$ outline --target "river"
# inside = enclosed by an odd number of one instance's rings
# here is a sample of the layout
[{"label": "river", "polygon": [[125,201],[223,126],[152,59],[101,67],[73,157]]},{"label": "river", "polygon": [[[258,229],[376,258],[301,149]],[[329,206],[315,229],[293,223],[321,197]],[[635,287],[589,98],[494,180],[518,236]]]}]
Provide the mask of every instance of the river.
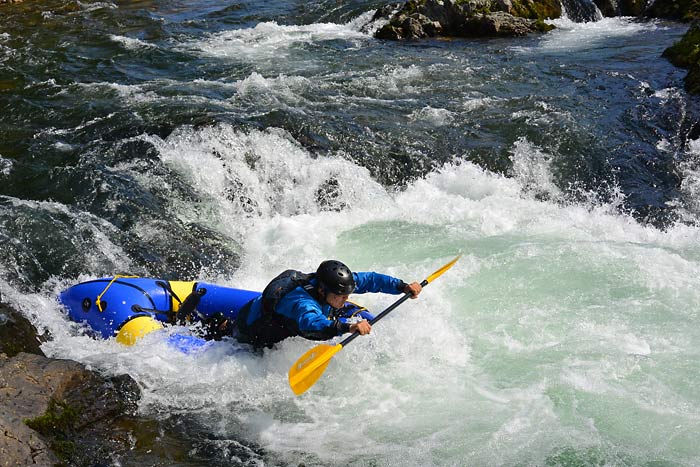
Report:
[{"label": "river", "polygon": [[[49,356],[76,360],[108,374],[130,373],[142,387],[141,413],[168,421],[191,442],[172,465],[533,466],[692,466],[700,464],[700,311],[700,146],[698,100],[683,91],[683,72],[659,56],[685,32],[686,25],[619,18],[583,23],[556,19],[554,32],[523,38],[387,42],[374,39],[366,24],[383,1],[142,1],[134,2],[45,1],[3,7],[0,36],[0,292],[50,338],[42,347]],[[186,280],[200,279],[258,291],[284,268],[311,270],[324,258],[340,258],[355,270],[374,270],[419,281],[460,252],[464,256],[453,268],[334,358],[323,377],[308,393],[296,398],[287,386],[287,369],[314,343],[293,338],[259,355],[219,341],[200,353],[180,354],[154,334],[132,348],[94,339],[67,317],[55,299],[57,292],[79,281],[121,273]],[[392,296],[355,297],[375,312],[391,304]]]}]

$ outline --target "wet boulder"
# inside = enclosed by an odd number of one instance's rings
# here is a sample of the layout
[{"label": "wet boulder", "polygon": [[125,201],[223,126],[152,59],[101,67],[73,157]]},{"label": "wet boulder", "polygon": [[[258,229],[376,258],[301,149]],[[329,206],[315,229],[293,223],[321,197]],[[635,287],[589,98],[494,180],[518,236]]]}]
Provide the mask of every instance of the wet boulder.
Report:
[{"label": "wet boulder", "polygon": [[700,94],[700,23],[697,22],[692,25],[679,42],[678,42],[664,51],[663,56],[676,66],[688,69],[688,73],[685,78],[685,89],[689,92],[695,94]]},{"label": "wet boulder", "polygon": [[[593,1],[604,17],[627,16],[632,16],[652,18],[660,18],[669,19],[677,21],[692,21],[700,18],[700,5],[694,0],[593,0]],[[566,2],[584,2],[588,0],[563,0]]]},{"label": "wet boulder", "polygon": [[27,319],[14,309],[4,304],[0,303],[0,352],[12,357],[21,352],[44,355],[40,348],[40,341],[35,328]]},{"label": "wet boulder", "polygon": [[700,4],[695,0],[673,0],[665,1],[655,0],[657,1],[646,0],[646,6],[642,12],[645,17],[664,18],[679,21],[687,22],[700,20]]},{"label": "wet boulder", "polygon": [[69,465],[95,465],[111,459],[115,461],[117,455],[128,451],[131,444],[129,434],[119,429],[116,424],[121,417],[134,411],[140,392],[135,382],[127,375],[106,379],[75,361],[52,359],[30,353],[20,353],[13,357],[0,353],[0,457],[5,465],[53,465],[59,462]]},{"label": "wet boulder", "polygon": [[[194,439],[190,431],[196,423],[185,415],[168,415],[165,419],[144,417],[136,414],[137,403],[140,398],[140,390],[136,382],[128,375],[108,377],[87,369],[80,363],[70,360],[46,358],[42,353],[35,328],[18,311],[0,302],[0,466],[9,467],[64,465],[74,467],[105,465],[172,465],[180,463],[203,463],[218,456],[205,453],[208,440]],[[262,458],[263,453],[232,440],[231,444],[244,448],[247,456]]]},{"label": "wet boulder", "polygon": [[416,39],[441,36],[446,37],[520,36],[535,32],[544,32],[554,27],[543,22],[548,18],[558,18],[561,14],[561,4],[557,0],[411,0],[400,6],[393,4],[377,11],[373,21],[381,19],[386,22],[375,34],[376,38],[397,40],[402,39]]},{"label": "wet boulder", "polygon": [[568,16],[572,21],[579,22],[590,22],[599,20],[601,13],[598,6],[594,2],[593,0],[562,0],[562,4],[564,7]]},{"label": "wet boulder", "polygon": [[489,14],[482,14],[473,16],[466,22],[464,27],[467,35],[472,36],[524,36],[538,29],[533,29],[532,21],[524,18],[518,17],[502,12],[497,12]]},{"label": "wet boulder", "polygon": [[676,66],[687,69],[688,73],[684,80],[685,89],[691,94],[700,94],[700,3],[693,0],[676,0],[665,2],[655,1],[645,11],[646,16],[665,18],[681,21],[691,21],[692,23],[689,29],[679,41],[664,51],[663,56]]}]

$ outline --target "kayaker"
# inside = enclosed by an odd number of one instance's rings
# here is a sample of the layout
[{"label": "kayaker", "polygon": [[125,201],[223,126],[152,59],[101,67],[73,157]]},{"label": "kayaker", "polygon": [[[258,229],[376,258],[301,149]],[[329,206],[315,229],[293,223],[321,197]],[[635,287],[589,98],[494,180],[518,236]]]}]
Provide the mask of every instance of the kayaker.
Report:
[{"label": "kayaker", "polygon": [[374,293],[378,292],[396,295],[403,293],[411,294],[411,298],[416,298],[423,289],[418,282],[406,283],[398,278],[374,272],[353,272],[342,262],[335,260],[322,261],[315,273],[307,274],[292,270],[285,271],[270,282],[260,297],[253,299],[240,310],[236,320],[236,328],[233,333],[240,342],[248,343],[259,348],[268,347],[289,337],[298,335],[313,340],[327,340],[340,334],[357,331],[361,335],[369,334],[372,326],[365,320],[350,324],[334,318],[336,312],[344,306],[350,294]]}]

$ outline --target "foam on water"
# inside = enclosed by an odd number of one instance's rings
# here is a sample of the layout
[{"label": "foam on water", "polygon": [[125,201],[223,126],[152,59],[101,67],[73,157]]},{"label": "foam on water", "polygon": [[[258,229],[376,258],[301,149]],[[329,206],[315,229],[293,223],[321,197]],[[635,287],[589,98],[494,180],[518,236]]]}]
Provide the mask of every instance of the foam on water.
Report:
[{"label": "foam on water", "polygon": [[359,41],[365,41],[371,39],[368,35],[355,29],[354,24],[342,25],[331,23],[317,23],[309,25],[280,25],[273,21],[258,24],[253,28],[226,31],[212,35],[203,40],[195,42],[190,45],[192,51],[220,58],[257,63],[272,60],[289,59],[295,47],[306,45],[322,44],[323,42],[340,40],[347,41],[354,46]]},{"label": "foam on water", "polygon": [[268,105],[280,107],[297,107],[303,105],[309,106],[309,102],[303,97],[303,92],[313,87],[310,80],[306,78],[298,76],[291,77],[280,75],[274,78],[266,78],[254,71],[250,76],[233,84],[233,88],[237,91],[236,99],[250,99],[255,101],[257,105]]},{"label": "foam on water", "polygon": [[9,176],[12,170],[14,164],[13,164],[12,160],[6,159],[1,156],[0,157],[0,175],[5,176],[5,177]]},{"label": "foam on water", "polygon": [[435,108],[428,106],[413,112],[409,116],[410,121],[420,121],[436,127],[446,125],[448,125],[454,121],[454,114],[447,109]]},{"label": "foam on water", "polygon": [[130,50],[135,50],[152,48],[156,47],[155,45],[137,38],[130,37],[118,35],[110,35],[109,38],[115,42],[121,44],[125,49]]},{"label": "foam on water", "polygon": [[549,22],[557,27],[548,34],[544,35],[536,48],[515,47],[515,50],[520,50],[528,52],[578,52],[607,46],[605,42],[617,37],[634,35],[658,27],[653,23],[643,23],[630,18],[621,17],[609,18],[604,18],[599,21],[583,23],[576,23],[564,17]]},{"label": "foam on water", "polygon": [[[370,336],[358,339],[336,356],[318,383],[305,396],[293,397],[285,378],[290,365],[314,343],[292,338],[260,356],[228,341],[215,343],[200,352],[181,354],[168,345],[167,332],[188,332],[182,327],[154,334],[132,347],[92,339],[79,325],[67,321],[54,296],[68,284],[61,276],[50,278],[39,292],[20,291],[18,285],[0,281],[3,297],[54,338],[42,346],[48,355],[74,359],[111,374],[130,373],[143,389],[142,412],[183,411],[194,414],[220,439],[240,439],[261,444],[277,460],[310,465],[548,465],[565,464],[643,465],[655,462],[687,466],[700,464],[696,437],[700,430],[698,288],[695,280],[700,274],[700,227],[682,222],[660,231],[619,213],[620,200],[567,203],[553,182],[550,154],[525,137],[517,138],[509,150],[514,169],[505,177],[468,162],[448,163],[397,192],[385,189],[345,153],[311,154],[282,129],[244,130],[221,124],[207,127],[182,126],[167,137],[139,136],[154,146],[162,163],[183,179],[197,196],[179,199],[174,191],[167,212],[182,221],[202,224],[242,244],[241,265],[231,277],[205,276],[200,278],[260,291],[272,276],[289,267],[312,271],[321,260],[336,256],[356,270],[375,270],[419,281],[460,252],[464,257],[449,271],[427,287],[419,300],[410,300],[376,326]],[[185,46],[193,54],[257,64],[279,60],[304,47],[370,40],[353,25],[282,26],[263,22],[254,28],[219,33]],[[76,237],[73,244],[86,252],[86,281],[110,267],[114,271],[131,269],[128,253],[109,240],[113,225],[59,203],[2,199],[59,221],[54,226],[77,222],[90,241]],[[325,85],[294,71],[265,73],[264,66],[232,81],[200,81],[196,84],[231,89],[236,100],[262,94],[274,104],[303,103],[308,87]],[[348,84],[360,98],[410,98],[419,93],[429,67],[393,63],[370,73],[350,75]],[[596,48],[600,38],[641,33],[652,27],[617,18],[583,26],[560,22],[560,29],[538,42],[536,53]],[[132,104],[167,99],[156,91],[168,82],[155,81],[131,86],[107,83],[70,85],[99,96],[107,88]],[[434,125],[450,125],[453,111],[421,103],[408,118]],[[688,144],[683,193],[697,199],[696,141]],[[163,175],[139,174],[125,161],[112,168],[128,174],[144,188],[170,183]],[[499,98],[471,93],[461,106],[470,111],[502,102]],[[355,296],[375,312],[387,307],[396,297]],[[157,237],[163,227],[143,218],[134,229],[144,238]]]},{"label": "foam on water", "polygon": [[[699,229],[682,224],[663,231],[641,225],[603,205],[566,205],[536,194],[551,191],[545,154],[523,139],[514,146],[515,178],[493,174],[469,163],[450,164],[396,193],[389,193],[369,177],[367,171],[339,157],[313,157],[281,130],[243,132],[221,125],[199,129],[185,127],[164,140],[150,136],[164,162],[185,176],[208,205],[196,211],[201,221],[244,241],[243,265],[227,283],[258,290],[281,269],[292,267],[309,270],[326,257],[339,257],[358,270],[376,270],[419,281],[461,250],[463,259],[427,288],[419,300],[408,302],[377,326],[370,337],[358,339],[336,356],[324,375],[308,394],[295,399],[287,386],[286,373],[291,364],[312,345],[294,338],[259,356],[229,342],[219,342],[198,353],[183,355],[167,344],[164,334],[155,334],[132,348],[93,339],[65,318],[52,295],[67,285],[59,279],[47,283],[44,293],[24,294],[3,283],[3,298],[22,310],[35,310],[31,320],[54,337],[43,348],[49,355],[74,359],[112,374],[130,373],[144,389],[141,411],[184,410],[224,422],[210,428],[222,436],[256,442],[291,463],[305,459],[327,465],[363,465],[370,458],[382,464],[440,465],[469,464],[492,465],[539,464],[562,449],[619,449],[621,458],[635,463],[659,459],[687,466],[699,461],[691,436],[700,428],[700,401],[691,375],[698,371],[697,324],[700,296],[694,280],[700,273]],[[336,179],[338,211],[321,209],[316,192],[331,176]],[[379,295],[355,298],[377,311],[390,304],[393,298]],[[54,210],[77,220],[86,217],[54,203],[39,203],[31,208]],[[123,252],[104,238],[101,255],[117,263]],[[182,217],[193,214],[183,199],[172,201]],[[664,427],[658,435],[641,428],[648,423]],[[98,231],[105,226],[89,221],[84,228]]]},{"label": "foam on water", "polygon": [[[693,279],[700,273],[700,229],[682,224],[663,231],[641,225],[604,205],[566,205],[536,194],[551,191],[545,154],[523,139],[515,145],[516,177],[493,174],[469,163],[450,164],[396,193],[389,193],[369,177],[367,171],[340,157],[313,157],[281,130],[243,132],[221,125],[199,129],[185,127],[164,140],[150,136],[164,162],[186,177],[208,206],[196,210],[199,220],[245,242],[242,266],[227,283],[258,290],[281,269],[292,267],[309,270],[325,257],[340,257],[357,270],[378,270],[410,280],[421,280],[459,251],[466,255],[450,271],[428,286],[419,300],[408,302],[376,326],[371,336],[357,340],[336,356],[320,381],[305,395],[295,399],[287,386],[286,373],[290,365],[313,344],[294,338],[258,356],[228,342],[219,342],[199,353],[183,355],[169,347],[163,335],[154,335],[131,348],[91,339],[65,320],[51,294],[9,294],[9,301],[22,309],[37,309],[36,321],[55,337],[43,347],[50,355],[75,359],[114,374],[126,372],[137,378],[144,391],[141,410],[187,410],[218,421],[210,427],[221,436],[255,441],[286,461],[361,466],[371,459],[381,464],[441,465],[468,464],[490,465],[539,464],[563,450],[601,449],[611,465],[627,460],[636,463],[659,459],[690,466],[700,458],[691,439],[700,427],[700,403],[690,375],[698,371],[697,324],[700,295]],[[316,194],[331,175],[337,180],[339,211],[321,209]],[[355,297],[378,312],[394,299],[380,295]],[[191,205],[174,200],[182,216],[192,215]],[[646,428],[652,422],[668,431],[652,435]],[[47,284],[53,294],[67,284]]]}]

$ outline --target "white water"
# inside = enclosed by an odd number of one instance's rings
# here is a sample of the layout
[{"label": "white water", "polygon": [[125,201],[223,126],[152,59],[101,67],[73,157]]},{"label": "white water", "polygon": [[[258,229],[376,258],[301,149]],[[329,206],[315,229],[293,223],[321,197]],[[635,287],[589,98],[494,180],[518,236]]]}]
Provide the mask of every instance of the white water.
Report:
[{"label": "white water", "polygon": [[[334,358],[321,380],[304,396],[294,397],[285,381],[289,366],[314,343],[294,338],[259,357],[222,341],[195,355],[180,355],[155,335],[130,348],[91,339],[66,319],[53,298],[68,283],[58,276],[47,283],[43,294],[20,294],[12,284],[0,283],[4,299],[29,315],[33,322],[54,337],[42,347],[51,356],[74,359],[111,374],[130,373],[144,389],[141,410],[148,414],[163,410],[197,414],[220,439],[242,439],[261,444],[276,459],[309,465],[461,465],[593,465],[700,465],[699,320],[700,228],[680,225],[661,232],[617,213],[617,203],[566,205],[551,178],[548,154],[523,137],[512,146],[513,177],[495,175],[469,163],[449,164],[397,193],[385,191],[364,169],[340,156],[316,158],[280,130],[242,132],[224,125],[197,130],[185,126],[165,140],[144,135],[158,149],[162,161],[182,175],[204,200],[197,205],[173,198],[170,212],[184,221],[195,220],[244,244],[243,264],[233,277],[220,277],[213,271],[200,279],[260,290],[273,275],[288,267],[310,270],[329,256],[341,259],[357,270],[375,270],[419,281],[460,252],[464,255],[458,264],[426,289],[420,300],[408,302]],[[199,51],[216,57],[248,61],[263,69],[281,52],[289,59],[296,44],[313,44],[328,39],[367,40],[365,36],[334,25],[286,27],[267,22],[251,30],[223,33],[201,43]],[[602,22],[559,30],[525,53],[570,52],[617,34],[642,34],[645,27],[632,23],[621,29]],[[308,78],[275,74],[267,78],[256,72],[232,83],[238,93],[286,103],[301,103]],[[380,70],[385,80],[356,79],[350,84],[398,100],[426,70],[408,64]],[[94,261],[107,261],[124,271],[130,266],[126,253],[100,235],[88,248]],[[97,235],[108,228],[90,215],[69,210],[56,203],[30,203],[29,208],[69,217]],[[340,195],[331,203],[342,211],[323,211],[315,201],[318,189],[331,177],[338,181]],[[421,107],[409,117],[435,125],[448,124],[455,116],[445,109]],[[121,86],[124,99],[147,100],[159,98],[146,86]],[[697,167],[688,162],[683,190],[690,197],[697,195]],[[126,164],[115,168],[145,184],[168,184],[168,180],[144,176]],[[355,297],[377,312],[392,302],[393,296]],[[499,102],[487,97],[463,103],[466,110]],[[145,235],[158,235],[148,224],[142,226]]]},{"label": "white water", "polygon": [[[218,419],[210,428],[218,436],[254,441],[285,461],[360,466],[373,460],[382,465],[541,465],[557,455],[602,456],[608,465],[638,465],[656,460],[691,466],[700,462],[695,439],[700,429],[699,371],[700,229],[680,225],[663,232],[614,213],[610,206],[564,205],[537,200],[530,195],[533,184],[550,191],[545,156],[523,139],[512,150],[518,168],[515,178],[504,178],[467,163],[449,165],[397,193],[386,193],[364,170],[340,158],[313,158],[280,131],[242,133],[224,125],[203,130],[183,129],[162,142],[155,138],[163,160],[186,177],[209,203],[194,210],[179,199],[172,202],[182,216],[199,215],[201,222],[246,242],[242,266],[233,278],[202,277],[257,290],[282,268],[312,269],[324,258],[338,257],[357,270],[376,270],[419,281],[460,252],[465,256],[446,274],[427,287],[419,300],[406,303],[376,326],[371,336],[359,339],[335,357],[321,380],[306,395],[295,397],[286,384],[287,368],[314,343],[294,338],[259,357],[222,341],[195,355],[178,354],[157,335],[132,348],[88,338],[66,320],[50,295],[66,285],[60,278],[47,285],[47,294],[21,295],[3,283],[4,299],[23,310],[34,310],[33,321],[55,337],[42,347],[51,356],[74,359],[111,374],[130,373],[144,389],[141,409],[202,412],[203,420]],[[332,173],[340,183],[343,212],[323,212],[313,203],[315,191]],[[258,209],[247,214],[224,194],[233,174],[243,178]],[[393,301],[392,296],[355,297],[378,312]],[[116,258],[123,252],[102,252]]]}]

